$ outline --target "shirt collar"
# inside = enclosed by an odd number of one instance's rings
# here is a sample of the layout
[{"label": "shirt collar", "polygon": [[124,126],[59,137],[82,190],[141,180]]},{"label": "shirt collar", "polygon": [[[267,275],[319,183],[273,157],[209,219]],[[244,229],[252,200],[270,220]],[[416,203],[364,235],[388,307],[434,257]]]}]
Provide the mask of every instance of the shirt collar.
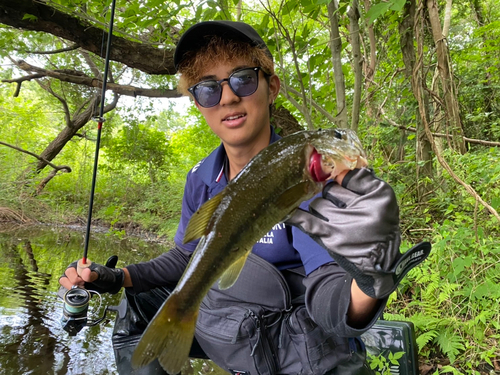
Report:
[{"label": "shirt collar", "polygon": [[[227,155],[222,142],[211,154],[201,161],[197,168],[193,170],[202,180],[211,190],[217,190],[217,192],[223,189],[227,184],[227,179],[224,172],[224,169],[226,165]],[[273,126],[271,126],[270,144],[275,142],[281,138],[275,131]]]}]

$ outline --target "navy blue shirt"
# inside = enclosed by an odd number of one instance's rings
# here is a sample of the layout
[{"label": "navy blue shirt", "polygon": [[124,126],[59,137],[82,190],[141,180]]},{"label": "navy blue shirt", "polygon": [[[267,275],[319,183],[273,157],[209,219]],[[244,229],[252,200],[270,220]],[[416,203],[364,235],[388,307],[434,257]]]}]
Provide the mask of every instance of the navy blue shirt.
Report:
[{"label": "navy blue shirt", "polygon": [[[303,265],[307,275],[322,265],[333,261],[328,253],[308,236],[296,228],[291,227],[282,223],[277,223],[272,229],[254,245],[252,252],[273,264],[280,270],[298,267]],[[198,240],[183,244],[185,229],[192,215],[208,200],[223,190],[228,183],[225,168],[227,156],[222,144],[194,167],[188,174],[183,198],[180,222],[174,240],[177,246],[182,249],[191,252],[195,250]],[[271,136],[270,143],[276,142],[280,138],[271,127]],[[302,203],[301,208],[307,209],[310,200]]]}]

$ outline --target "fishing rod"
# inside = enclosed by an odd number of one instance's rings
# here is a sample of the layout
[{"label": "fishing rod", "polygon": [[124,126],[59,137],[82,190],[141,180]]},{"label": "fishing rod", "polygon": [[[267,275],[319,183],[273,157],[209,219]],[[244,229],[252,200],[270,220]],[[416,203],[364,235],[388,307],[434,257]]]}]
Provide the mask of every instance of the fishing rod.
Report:
[{"label": "fishing rod", "polygon": [[[112,0],[110,16],[110,21],[107,41],[104,72],[103,78],[99,113],[99,117],[93,119],[98,122],[97,131],[97,135],[92,178],[87,221],[85,238],[83,256],[77,263],[77,272],[80,276],[83,269],[90,267],[91,262],[88,258],[88,253],[92,215],[96,183],[102,126],[104,120],[104,110],[110,55],[116,0]],[[98,295],[100,300],[99,308],[103,300],[97,291],[90,291],[83,288],[75,286],[64,294],[63,317],[61,322],[63,329],[73,336],[77,334],[83,327],[96,325],[103,321],[108,310],[116,310],[116,306],[107,306],[101,318],[92,321],[88,321],[87,316],[89,302],[93,294]],[[115,267],[118,258],[115,256],[111,256],[106,263],[106,266]]]},{"label": "fishing rod", "polygon": [[102,125],[105,120],[104,117],[104,113],[105,99],[109,66],[110,55],[112,35],[113,29],[116,0],[112,0],[110,20],[109,28],[106,51],[104,73],[102,87],[100,108],[99,111],[99,116],[97,119],[98,124],[97,129],[97,137],[96,144],[92,179],[87,222],[84,249],[82,258],[78,263],[78,267],[89,267],[91,262],[87,259],[90,235],[90,231],[92,216],[94,198],[97,175],[99,152],[102,129]]}]

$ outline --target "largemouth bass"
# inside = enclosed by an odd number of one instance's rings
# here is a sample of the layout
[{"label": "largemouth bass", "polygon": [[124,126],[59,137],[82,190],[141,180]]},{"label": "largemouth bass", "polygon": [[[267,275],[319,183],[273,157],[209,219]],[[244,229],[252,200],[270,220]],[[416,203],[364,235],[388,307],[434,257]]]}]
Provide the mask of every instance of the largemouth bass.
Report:
[{"label": "largemouth bass", "polygon": [[191,218],[186,229],[184,243],[201,238],[182,277],[174,290],[147,327],[132,357],[132,364],[135,368],[144,366],[156,358],[169,374],[178,374],[187,360],[192,342],[200,304],[214,283],[219,279],[219,288],[227,289],[235,283],[254,244],[272,229],[274,225],[285,220],[302,202],[311,198],[322,190],[325,180],[333,178],[343,171],[366,165],[365,155],[358,137],[353,131],[329,129],[320,131],[302,131],[283,138],[267,147],[254,157],[226,187],[223,191],[205,203]]}]

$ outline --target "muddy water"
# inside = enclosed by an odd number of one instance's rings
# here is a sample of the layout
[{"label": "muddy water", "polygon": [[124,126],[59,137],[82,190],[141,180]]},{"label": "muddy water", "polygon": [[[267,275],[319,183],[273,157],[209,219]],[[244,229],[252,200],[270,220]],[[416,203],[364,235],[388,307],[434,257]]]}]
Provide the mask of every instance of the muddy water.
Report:
[{"label": "muddy water", "polygon": [[[112,327],[116,313],[108,313],[106,319],[99,326],[85,328],[77,335],[71,338],[61,327],[62,309],[62,300],[57,297],[58,279],[68,264],[82,257],[84,238],[84,231],[80,228],[34,226],[30,227],[4,228],[0,227],[0,374],[14,375],[25,374],[117,374],[111,342]],[[103,233],[93,233],[90,241],[88,258],[96,262],[103,264],[109,256],[116,254],[119,258],[118,267],[128,264],[148,260],[170,249],[171,244],[132,237],[121,239],[114,235]],[[100,305],[98,298],[92,298],[89,314],[89,318],[96,318],[102,316],[105,306],[119,303],[119,295],[113,296],[105,295]],[[205,363],[195,367],[206,369],[200,372],[212,372]]]}]

